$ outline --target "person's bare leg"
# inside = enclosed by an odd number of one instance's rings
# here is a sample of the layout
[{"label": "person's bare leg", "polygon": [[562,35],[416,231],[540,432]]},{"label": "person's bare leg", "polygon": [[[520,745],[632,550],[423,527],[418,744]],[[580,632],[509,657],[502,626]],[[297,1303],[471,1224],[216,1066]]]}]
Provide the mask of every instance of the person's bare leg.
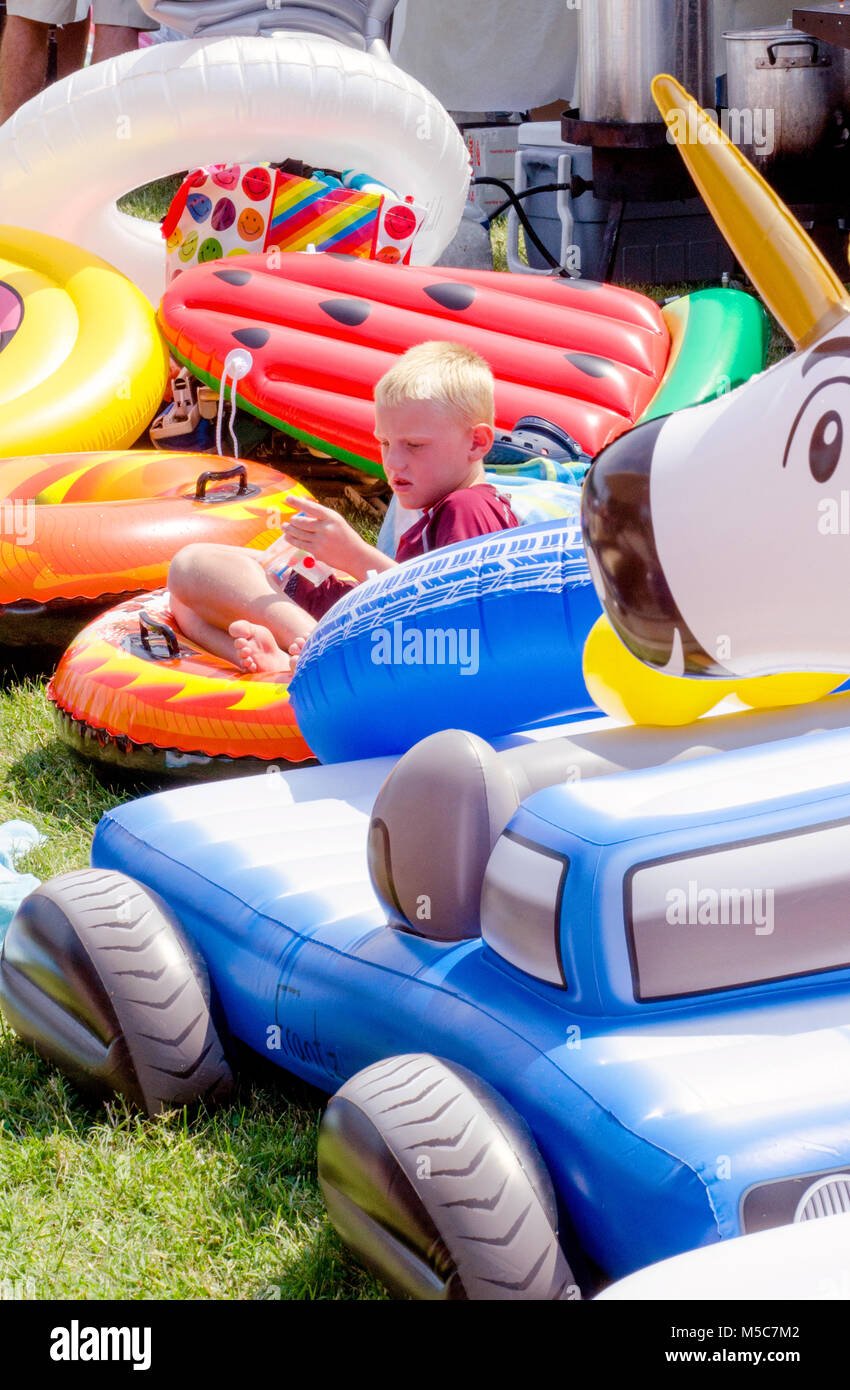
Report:
[{"label": "person's bare leg", "polygon": [[235,643],[222,629],[208,622],[172,593],[170,600],[171,613],[181,633],[205,650],[234,665],[238,664],[235,658]]},{"label": "person's bare leg", "polygon": [[100,62],[138,48],[139,30],[131,27],[103,24],[96,24],[92,57],[92,63]]},{"label": "person's bare leg", "polygon": [[288,648],[308,636],[316,624],[312,617],[286,597],[268,578],[260,563],[246,549],[212,544],[195,544],[183,548],[170,564],[168,582],[175,620],[188,637],[245,671],[289,671],[293,667]]},{"label": "person's bare leg", "polygon": [[60,80],[83,68],[89,29],[89,18],[85,19],[56,28],[57,60],[57,80]]},{"label": "person's bare leg", "polygon": [[0,44],[0,124],[8,120],[18,109],[42,90],[46,80],[49,25],[14,15],[8,15]]}]

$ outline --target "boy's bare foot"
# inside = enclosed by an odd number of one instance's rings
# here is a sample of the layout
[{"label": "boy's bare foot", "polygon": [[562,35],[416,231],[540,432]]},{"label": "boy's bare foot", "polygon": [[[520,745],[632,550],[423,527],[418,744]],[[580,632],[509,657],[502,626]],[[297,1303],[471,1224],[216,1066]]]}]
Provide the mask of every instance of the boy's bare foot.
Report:
[{"label": "boy's bare foot", "polygon": [[307,640],[307,637],[299,637],[289,646],[288,651],[292,659],[291,664],[293,671]]},{"label": "boy's bare foot", "polygon": [[238,662],[242,670],[248,673],[291,673],[294,666],[294,658],[281,650],[270,631],[263,625],[244,620],[239,620],[231,624],[228,631],[235,644]]}]

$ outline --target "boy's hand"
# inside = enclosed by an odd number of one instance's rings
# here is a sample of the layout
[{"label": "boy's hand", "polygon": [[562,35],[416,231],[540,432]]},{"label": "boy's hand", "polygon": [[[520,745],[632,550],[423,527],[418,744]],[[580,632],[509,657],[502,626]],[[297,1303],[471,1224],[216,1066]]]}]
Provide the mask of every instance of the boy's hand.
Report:
[{"label": "boy's hand", "polygon": [[283,526],[282,536],[288,543],[306,551],[319,561],[334,569],[339,569],[359,580],[365,579],[368,569],[382,567],[375,564],[376,551],[334,510],[303,496],[289,495],[286,500],[300,515],[294,516]]}]

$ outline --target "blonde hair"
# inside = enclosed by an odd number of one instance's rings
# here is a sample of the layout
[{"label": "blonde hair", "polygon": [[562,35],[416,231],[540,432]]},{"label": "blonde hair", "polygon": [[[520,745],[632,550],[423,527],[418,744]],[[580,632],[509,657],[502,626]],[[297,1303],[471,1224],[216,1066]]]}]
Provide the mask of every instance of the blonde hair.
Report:
[{"label": "blonde hair", "polygon": [[494,384],[492,372],[487,362],[477,353],[461,344],[445,341],[430,341],[415,346],[406,351],[376,385],[374,395],[376,405],[391,407],[412,401],[427,400],[434,401],[455,412],[469,425],[494,424]]}]

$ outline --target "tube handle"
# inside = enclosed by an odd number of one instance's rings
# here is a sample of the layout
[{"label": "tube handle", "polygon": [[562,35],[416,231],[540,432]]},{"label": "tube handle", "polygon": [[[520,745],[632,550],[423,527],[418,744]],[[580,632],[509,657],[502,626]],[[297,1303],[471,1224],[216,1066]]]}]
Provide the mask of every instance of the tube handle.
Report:
[{"label": "tube handle", "polygon": [[154,634],[162,637],[165,641],[169,658],[175,658],[179,656],[179,642],[173,629],[165,622],[154,618],[143,608],[138,614],[140,642],[146,652],[154,659],[162,659],[150,646],[150,636]]},{"label": "tube handle", "polygon": [[206,488],[209,483],[227,480],[239,476],[238,496],[246,493],[248,489],[247,468],[242,464],[238,464],[232,468],[219,471],[206,471],[201,474],[196,481],[195,500],[205,500]]}]

